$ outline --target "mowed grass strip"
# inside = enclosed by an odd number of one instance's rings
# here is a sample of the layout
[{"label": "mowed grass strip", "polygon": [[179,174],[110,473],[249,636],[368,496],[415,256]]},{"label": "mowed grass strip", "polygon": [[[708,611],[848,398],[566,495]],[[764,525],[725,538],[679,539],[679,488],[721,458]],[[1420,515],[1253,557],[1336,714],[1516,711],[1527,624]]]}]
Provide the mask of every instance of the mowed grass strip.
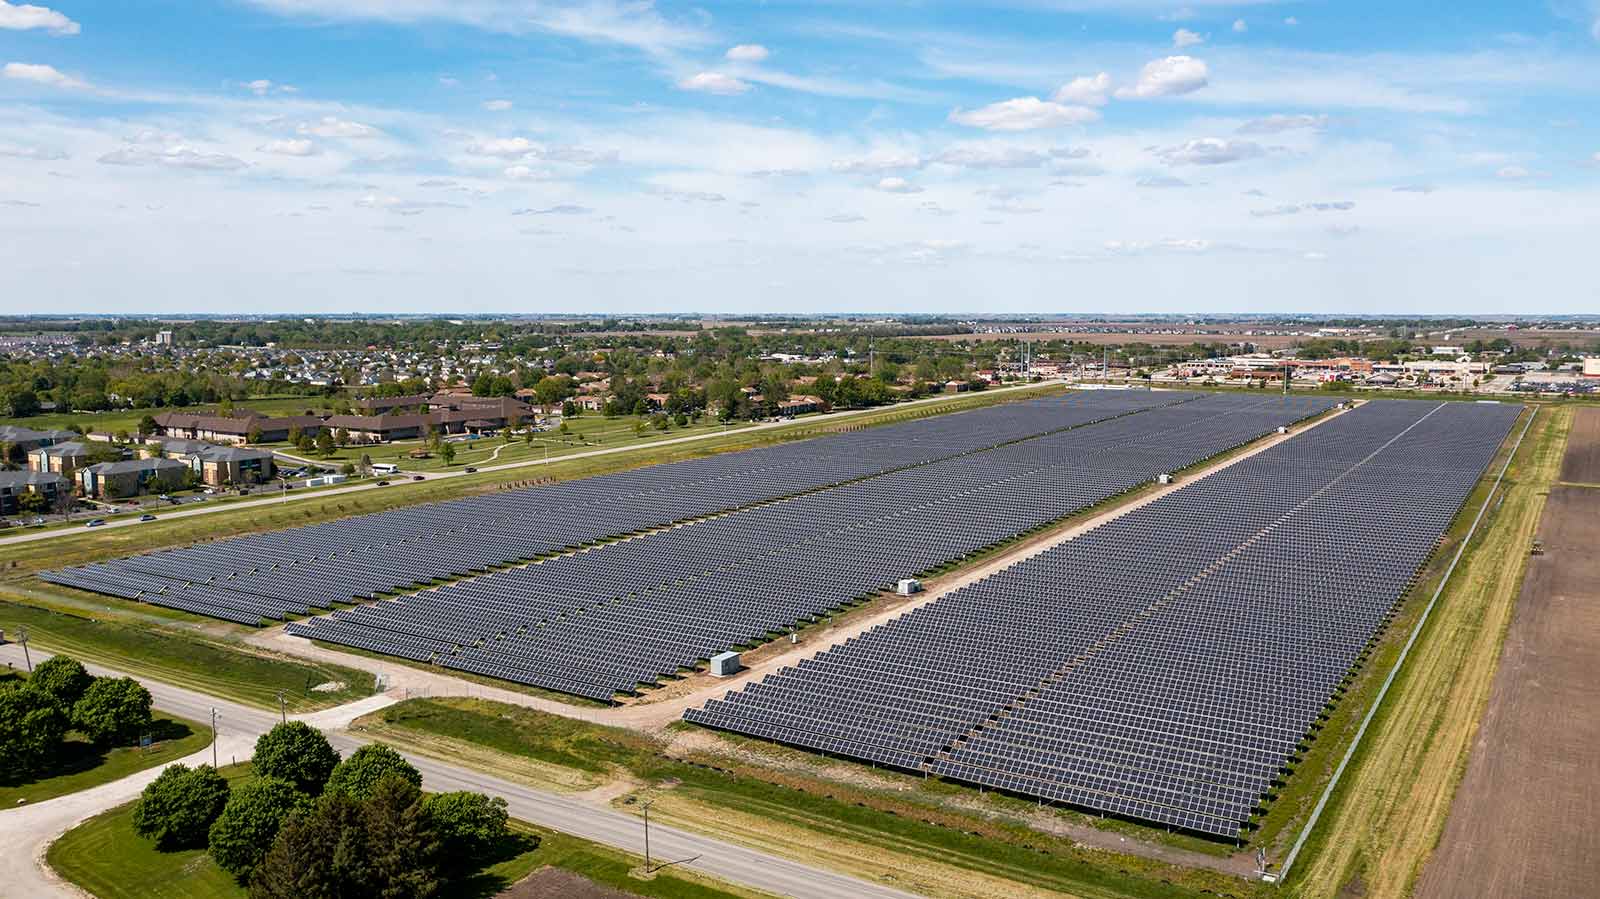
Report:
[{"label": "mowed grass strip", "polygon": [[209,726],[173,715],[163,714],[157,710],[150,731],[153,742],[149,748],[128,747],[100,748],[71,733],[61,752],[60,761],[53,770],[27,782],[0,784],[0,808],[8,808],[23,802],[35,803],[109,783],[143,770],[185,757],[207,746],[213,737]]},{"label": "mowed grass strip", "polygon": [[[905,777],[903,790],[881,790],[820,776],[823,769],[779,770],[750,762],[747,753],[732,755],[696,750],[670,757],[665,739],[479,699],[441,698],[408,700],[358,719],[355,728],[430,754],[452,754],[460,763],[516,780],[524,760],[564,765],[589,774],[606,770],[655,799],[663,821],[882,882],[937,896],[1062,895],[1116,899],[1127,897],[1256,896],[1268,888],[1222,874],[1076,846],[1074,842],[1000,819],[951,808],[948,785]],[[977,799],[975,789],[961,795]]]},{"label": "mowed grass strip", "polygon": [[1297,897],[1359,895],[1373,899],[1406,896],[1438,840],[1488,698],[1490,687],[1548,490],[1559,469],[1573,410],[1544,407],[1506,476],[1503,501],[1496,500],[1378,715],[1328,806],[1288,886]]},{"label": "mowed grass strip", "polygon": [[[119,671],[259,707],[278,709],[278,692],[284,693],[290,712],[305,712],[340,704],[371,694],[372,676],[357,669],[277,655],[150,626],[142,627],[54,612],[12,602],[0,601],[0,627],[10,634],[25,626],[33,645]],[[340,689],[319,691],[312,688],[332,682],[344,685]]]}]

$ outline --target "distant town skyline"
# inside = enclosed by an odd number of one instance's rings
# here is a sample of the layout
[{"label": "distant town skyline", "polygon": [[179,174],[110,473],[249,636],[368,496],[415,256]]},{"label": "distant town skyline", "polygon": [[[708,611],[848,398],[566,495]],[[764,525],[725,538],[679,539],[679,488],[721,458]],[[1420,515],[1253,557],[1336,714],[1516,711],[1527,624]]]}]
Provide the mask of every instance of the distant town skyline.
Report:
[{"label": "distant town skyline", "polygon": [[1196,309],[1275,314],[1562,315],[1600,310],[1592,252],[1600,185],[1600,0],[1452,4],[1447,11],[1373,2],[1026,0],[828,3],[633,3],[620,0],[43,0],[0,3],[0,314],[97,313],[339,314],[709,313],[1196,314]]}]

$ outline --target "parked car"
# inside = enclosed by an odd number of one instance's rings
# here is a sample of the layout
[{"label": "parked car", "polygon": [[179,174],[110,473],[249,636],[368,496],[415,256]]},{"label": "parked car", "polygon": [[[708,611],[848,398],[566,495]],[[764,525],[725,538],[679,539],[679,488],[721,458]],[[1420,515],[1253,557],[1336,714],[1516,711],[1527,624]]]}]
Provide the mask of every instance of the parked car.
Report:
[{"label": "parked car", "polygon": [[467,473],[474,473],[478,471],[477,467],[468,466],[463,470]]},{"label": "parked car", "polygon": [[383,486],[389,486],[391,482],[387,480],[381,480],[376,483],[376,486],[382,487]]},{"label": "parked car", "polygon": [[87,522],[85,526],[89,528],[104,526],[106,523],[104,519],[100,519],[93,519]]},{"label": "parked car", "polygon": [[144,522],[154,521],[157,520],[156,516],[152,514],[147,513],[140,516],[139,521]]}]

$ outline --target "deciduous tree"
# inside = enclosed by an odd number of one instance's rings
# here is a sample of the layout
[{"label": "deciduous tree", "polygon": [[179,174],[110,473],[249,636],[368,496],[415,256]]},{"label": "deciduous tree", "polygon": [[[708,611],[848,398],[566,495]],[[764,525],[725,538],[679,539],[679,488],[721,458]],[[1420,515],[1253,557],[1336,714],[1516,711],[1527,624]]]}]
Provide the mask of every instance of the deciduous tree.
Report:
[{"label": "deciduous tree", "polygon": [[308,795],[315,796],[321,793],[331,774],[340,761],[339,756],[322,733],[301,721],[280,723],[257,739],[254,752],[253,766],[259,775],[286,781]]},{"label": "deciduous tree", "polygon": [[95,679],[74,706],[72,714],[74,726],[95,742],[102,744],[129,743],[150,727],[152,721],[151,708],[151,697],[147,689],[131,678],[125,677],[117,678],[101,677]]},{"label": "deciduous tree", "polygon": [[385,775],[394,774],[420,788],[422,778],[420,773],[395,750],[383,743],[372,743],[360,748],[336,766],[328,780],[326,790],[330,792],[343,792],[359,800],[367,799]]},{"label": "deciduous tree", "polygon": [[229,797],[229,788],[226,780],[210,766],[204,765],[191,769],[181,764],[174,764],[166,769],[145,788],[133,809],[132,820],[136,834],[152,839],[162,851],[205,846],[211,826],[223,812]]},{"label": "deciduous tree", "polygon": [[309,810],[312,800],[292,783],[272,777],[261,777],[243,784],[232,791],[222,812],[209,829],[209,853],[219,866],[243,883],[247,883],[271,848],[284,821],[296,810]]}]

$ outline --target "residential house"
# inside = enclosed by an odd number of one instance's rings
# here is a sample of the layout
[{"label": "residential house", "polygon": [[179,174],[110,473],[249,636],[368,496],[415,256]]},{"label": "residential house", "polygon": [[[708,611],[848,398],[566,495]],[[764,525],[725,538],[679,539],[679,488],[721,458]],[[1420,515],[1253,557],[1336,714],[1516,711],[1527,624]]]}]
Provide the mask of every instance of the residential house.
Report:
[{"label": "residential house", "polygon": [[90,454],[88,446],[77,440],[37,448],[28,453],[29,469],[34,472],[59,474],[64,478],[71,478],[75,470],[85,464]]},{"label": "residential house", "polygon": [[29,471],[0,471],[0,515],[14,515],[20,513],[19,500],[22,495],[29,493],[43,495],[54,509],[71,495],[67,479],[57,473]]}]

